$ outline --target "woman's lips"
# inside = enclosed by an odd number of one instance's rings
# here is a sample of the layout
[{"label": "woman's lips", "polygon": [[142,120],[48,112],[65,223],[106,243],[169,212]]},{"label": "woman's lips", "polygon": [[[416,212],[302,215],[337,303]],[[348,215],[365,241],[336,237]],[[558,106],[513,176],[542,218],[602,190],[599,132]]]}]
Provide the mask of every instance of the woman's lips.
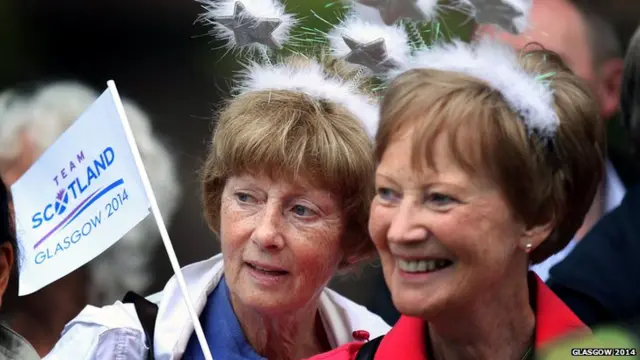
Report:
[{"label": "woman's lips", "polygon": [[281,267],[264,263],[251,261],[245,261],[246,264],[253,268],[266,272],[282,273],[283,274],[287,273],[289,272],[285,269]]},{"label": "woman's lips", "polygon": [[280,283],[289,276],[289,272],[278,267],[272,267],[264,265],[257,265],[253,263],[249,262],[245,262],[245,264],[251,277],[259,284],[263,286],[274,286]]}]

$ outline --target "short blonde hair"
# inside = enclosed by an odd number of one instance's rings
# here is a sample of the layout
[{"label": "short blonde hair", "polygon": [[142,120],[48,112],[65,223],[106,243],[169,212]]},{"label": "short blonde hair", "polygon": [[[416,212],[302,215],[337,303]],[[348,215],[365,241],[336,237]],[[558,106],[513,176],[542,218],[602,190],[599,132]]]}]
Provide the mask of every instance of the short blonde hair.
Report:
[{"label": "short blonde hair", "polygon": [[435,138],[444,131],[449,134],[451,154],[465,171],[486,176],[500,187],[512,210],[519,219],[530,226],[552,222],[555,227],[551,235],[530,254],[530,261],[535,264],[543,261],[566,246],[581,225],[591,205],[604,172],[605,131],[595,101],[582,81],[567,68],[556,54],[542,50],[521,52],[520,63],[524,70],[532,73],[553,75],[548,79],[554,92],[555,108],[560,123],[554,140],[549,143],[528,132],[518,114],[511,110],[500,93],[481,80],[458,73],[426,69],[413,70],[403,74],[390,85],[382,102],[381,122],[376,138],[375,158],[379,161],[388,145],[404,129],[414,125],[412,161],[417,170],[433,166],[432,148]]},{"label": "short blonde hair", "polygon": [[[219,114],[210,149],[202,169],[204,212],[209,226],[215,233],[219,233],[220,223],[221,197],[227,179],[231,176],[244,173],[268,175],[275,179],[281,178],[291,181],[302,179],[329,191],[338,198],[344,211],[345,227],[343,246],[346,266],[348,258],[363,258],[376,254],[369,236],[367,225],[370,202],[374,194],[373,183],[374,166],[372,141],[357,118],[343,107],[331,102],[320,100],[299,92],[276,90],[270,91],[251,91],[233,98]],[[324,63],[327,73],[349,80],[358,75],[340,60],[325,59]],[[287,60],[291,65],[303,67],[311,64],[309,60],[293,57]],[[366,95],[365,86],[362,90]]]}]

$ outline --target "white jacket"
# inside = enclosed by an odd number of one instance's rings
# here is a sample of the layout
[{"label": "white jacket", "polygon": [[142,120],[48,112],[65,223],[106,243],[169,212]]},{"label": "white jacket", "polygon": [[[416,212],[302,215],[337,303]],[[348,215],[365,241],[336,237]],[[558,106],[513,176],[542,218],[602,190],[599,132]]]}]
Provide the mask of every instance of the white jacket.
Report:
[{"label": "white jacket", "polygon": [[[113,305],[102,307],[87,306],[78,316],[65,326],[61,338],[54,348],[44,359],[49,360],[110,360],[114,359],[145,360],[147,352],[144,331],[132,304],[124,304],[118,301]],[[159,305],[154,337],[154,351],[156,360],[180,359],[194,330],[178,284],[174,276],[169,281],[162,292],[152,295],[147,299]],[[351,333],[356,330],[365,330],[369,332],[372,339],[388,332],[390,328],[380,317],[370,312],[366,308],[355,303],[325,287],[320,297],[319,311],[331,344],[333,348],[355,340]],[[219,254],[207,260],[192,264],[183,268],[184,278],[196,310],[200,314],[205,306],[208,296],[216,287],[223,275],[223,257]]]}]

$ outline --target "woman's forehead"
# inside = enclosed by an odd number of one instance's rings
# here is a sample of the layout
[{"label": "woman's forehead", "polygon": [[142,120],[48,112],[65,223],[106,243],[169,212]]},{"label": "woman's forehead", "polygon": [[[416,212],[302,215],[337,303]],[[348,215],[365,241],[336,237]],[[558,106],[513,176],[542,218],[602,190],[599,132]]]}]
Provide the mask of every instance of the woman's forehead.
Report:
[{"label": "woman's forehead", "polygon": [[392,178],[403,178],[405,181],[424,184],[429,183],[445,183],[461,187],[468,187],[481,188],[494,187],[482,171],[472,171],[461,164],[459,149],[454,148],[455,142],[451,142],[450,134],[444,131],[437,135],[429,146],[415,146],[415,142],[421,140],[412,135],[410,128],[404,135],[395,137],[389,144],[383,155],[376,171],[377,175]]}]

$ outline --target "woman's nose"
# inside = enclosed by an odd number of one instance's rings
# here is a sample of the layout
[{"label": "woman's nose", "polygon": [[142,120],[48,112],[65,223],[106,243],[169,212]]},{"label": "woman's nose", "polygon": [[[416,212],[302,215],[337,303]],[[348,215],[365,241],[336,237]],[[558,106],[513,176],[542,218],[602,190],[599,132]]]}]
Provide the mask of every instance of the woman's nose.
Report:
[{"label": "woman's nose", "polygon": [[388,240],[392,242],[413,242],[422,241],[427,238],[428,232],[425,226],[418,221],[418,209],[417,209],[409,203],[403,203],[394,216],[389,227],[387,235]]},{"label": "woman's nose", "polygon": [[262,249],[272,251],[282,249],[284,246],[284,239],[281,232],[282,222],[282,212],[279,207],[272,204],[267,204],[252,235],[252,240]]}]

